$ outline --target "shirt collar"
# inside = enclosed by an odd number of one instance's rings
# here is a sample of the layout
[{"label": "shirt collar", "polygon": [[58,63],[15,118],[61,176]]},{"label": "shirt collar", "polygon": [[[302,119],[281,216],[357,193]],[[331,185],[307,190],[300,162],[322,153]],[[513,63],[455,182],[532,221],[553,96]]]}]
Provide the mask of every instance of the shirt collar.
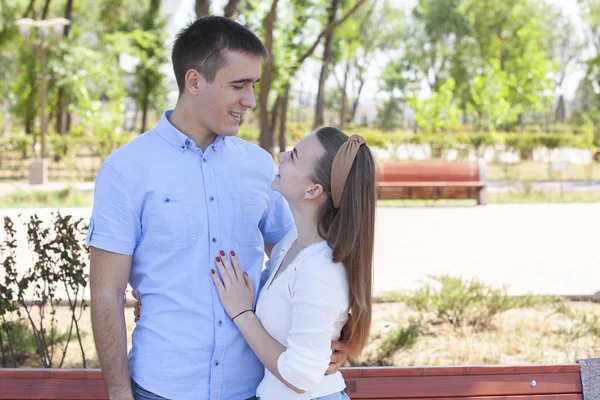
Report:
[{"label": "shirt collar", "polygon": [[[172,114],[173,110],[166,110],[163,114],[156,127],[156,129],[160,136],[171,145],[183,153],[189,146],[193,145],[193,141],[183,133],[173,126],[169,120],[170,115]],[[226,137],[218,135],[211,145],[216,151],[224,141]]]}]

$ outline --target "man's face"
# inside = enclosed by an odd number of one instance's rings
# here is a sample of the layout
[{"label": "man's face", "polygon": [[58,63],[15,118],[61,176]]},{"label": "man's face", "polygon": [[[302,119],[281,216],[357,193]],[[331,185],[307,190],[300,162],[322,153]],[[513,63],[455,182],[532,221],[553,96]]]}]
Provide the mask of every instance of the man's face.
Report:
[{"label": "man's face", "polygon": [[238,133],[241,115],[249,109],[255,108],[256,104],[254,92],[254,86],[259,81],[261,70],[261,61],[259,57],[249,54],[231,51],[226,51],[227,64],[218,70],[212,84],[201,79],[199,92],[195,99],[197,114],[197,122],[200,128],[213,133],[224,136],[232,136]]}]

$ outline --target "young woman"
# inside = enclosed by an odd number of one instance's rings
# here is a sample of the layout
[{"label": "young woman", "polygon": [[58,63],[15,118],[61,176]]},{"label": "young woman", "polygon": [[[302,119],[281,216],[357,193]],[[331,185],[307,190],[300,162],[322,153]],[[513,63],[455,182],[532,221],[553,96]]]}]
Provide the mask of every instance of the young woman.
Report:
[{"label": "young woman", "polygon": [[348,354],[357,356],[367,342],[371,320],[372,274],[376,198],[375,165],[373,157],[363,138],[355,135],[350,138],[337,128],[324,127],[303,138],[292,151],[279,154],[279,172],[271,187],[281,193],[288,202],[295,220],[296,230],[289,233],[273,250],[270,262],[271,275],[263,285],[254,308],[254,284],[244,271],[243,262],[236,257],[234,249],[227,255],[222,251],[211,274],[225,309],[265,367],[265,375],[257,390],[257,398],[264,400],[299,399],[348,399],[343,392],[345,385],[341,372],[325,376],[331,354],[331,341],[339,340],[342,328],[347,322]]}]

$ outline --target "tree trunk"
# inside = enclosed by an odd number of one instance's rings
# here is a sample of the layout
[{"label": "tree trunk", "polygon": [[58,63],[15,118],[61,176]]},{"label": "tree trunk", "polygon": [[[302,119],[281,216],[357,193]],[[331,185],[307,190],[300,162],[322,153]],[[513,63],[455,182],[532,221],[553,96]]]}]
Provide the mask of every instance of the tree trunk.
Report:
[{"label": "tree trunk", "polygon": [[146,132],[148,112],[150,104],[149,93],[150,95],[150,83],[147,76],[144,80],[143,96],[142,103],[142,109],[141,134]]},{"label": "tree trunk", "polygon": [[65,18],[70,20],[72,24],[66,25],[65,26],[63,32],[65,37],[68,37],[69,34],[73,23],[72,18],[73,6],[74,0],[68,0],[65,9]]},{"label": "tree trunk", "polygon": [[46,0],[46,3],[45,3],[41,18],[43,20],[45,20],[48,14],[51,1],[52,0]]},{"label": "tree trunk", "polygon": [[[56,126],[55,130],[63,137],[66,132],[66,127],[67,99],[68,95],[67,91],[65,87],[60,87],[58,92],[57,99],[57,105]],[[65,18],[72,21],[73,4],[74,0],[68,0],[65,9]],[[63,29],[63,34],[66,39],[70,33],[71,25],[66,25]]]},{"label": "tree trunk", "polygon": [[224,9],[224,16],[228,18],[232,18],[236,11],[239,4],[239,0],[229,0],[227,4]]},{"label": "tree trunk", "polygon": [[559,96],[559,100],[555,111],[555,122],[558,123],[562,123],[564,122],[565,114],[565,106],[564,97],[562,94]]},{"label": "tree trunk", "polygon": [[274,138],[278,120],[279,109],[279,105],[281,100],[281,96],[279,94],[273,106],[271,113],[270,132],[270,136]]},{"label": "tree trunk", "polygon": [[[324,125],[325,95],[325,85],[328,75],[333,52],[332,51],[333,37],[335,30],[333,29],[325,36],[325,41],[323,58],[322,67],[320,75],[315,111],[315,115],[314,128]],[[333,24],[336,19],[336,15],[340,0],[332,0],[329,12],[328,25]]]},{"label": "tree trunk", "polygon": [[[271,154],[274,154],[274,136],[269,125],[268,101],[274,67],[273,64],[273,57],[269,56],[265,62],[265,68],[261,79],[259,96],[260,130],[259,145]],[[271,8],[264,21],[265,31],[265,46],[269,54],[272,54],[273,42],[273,33],[278,0],[272,0]]]},{"label": "tree trunk", "polygon": [[365,84],[364,73],[364,68],[360,67],[357,62],[355,65],[358,71],[358,75],[357,80],[358,78],[359,85],[356,96],[353,102],[350,119],[350,121],[355,121],[356,115],[361,94]]},{"label": "tree trunk", "polygon": [[210,0],[196,0],[195,4],[195,8],[196,16],[197,19],[202,17],[207,16],[210,14]]},{"label": "tree trunk", "polygon": [[279,138],[279,144],[280,152],[285,152],[287,147],[286,138],[287,129],[286,125],[287,121],[288,103],[290,86],[289,84],[283,88],[283,92],[281,96],[280,109]]},{"label": "tree trunk", "polygon": [[340,111],[340,116],[339,127],[342,131],[344,129],[344,125],[346,121],[347,101],[347,92],[346,92],[350,68],[350,64],[351,63],[347,62],[345,68],[344,76],[344,80],[342,86],[342,93]]},{"label": "tree trunk", "polygon": [[35,11],[34,7],[35,3],[36,0],[31,0],[25,12],[22,17],[22,18],[26,18],[30,16],[30,13],[32,13],[32,16],[35,16]]},{"label": "tree trunk", "polygon": [[[25,123],[25,130],[26,134],[33,134],[37,108],[38,108],[35,103],[37,94],[37,89],[39,86],[38,82],[38,78],[36,70],[36,65],[35,61],[32,57],[29,61],[29,80],[31,83],[31,90],[28,97],[26,102]],[[35,145],[36,138],[34,134],[34,143]]]}]

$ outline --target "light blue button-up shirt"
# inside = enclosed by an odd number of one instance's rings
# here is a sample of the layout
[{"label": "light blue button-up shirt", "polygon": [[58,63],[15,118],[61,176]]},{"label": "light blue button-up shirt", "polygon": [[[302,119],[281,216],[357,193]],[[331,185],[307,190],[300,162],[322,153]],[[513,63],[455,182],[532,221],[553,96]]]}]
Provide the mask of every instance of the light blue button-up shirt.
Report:
[{"label": "light blue button-up shirt", "polygon": [[284,199],[270,188],[276,170],[271,155],[258,147],[235,137],[219,137],[203,152],[186,136],[170,124],[167,111],[157,126],[111,154],[103,164],[97,176],[94,205],[88,235],[88,245],[113,252],[133,256],[129,283],[141,297],[143,311],[133,333],[133,346],[129,354],[129,364],[133,379],[147,390],[171,399],[243,399],[253,396],[265,370],[222,307],[210,273],[220,250],[235,251],[243,268],[254,281],[257,294],[264,260],[264,243],[278,243],[293,226],[293,220],[288,206]]}]

